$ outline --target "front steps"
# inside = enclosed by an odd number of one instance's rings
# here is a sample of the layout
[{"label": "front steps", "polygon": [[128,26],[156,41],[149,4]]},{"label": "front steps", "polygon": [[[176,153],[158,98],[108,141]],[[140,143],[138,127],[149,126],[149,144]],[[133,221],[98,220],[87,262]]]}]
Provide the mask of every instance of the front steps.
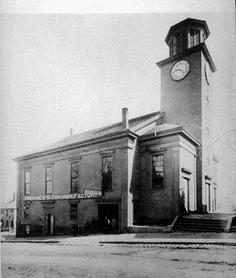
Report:
[{"label": "front steps", "polygon": [[231,226],[232,220],[232,219],[236,217],[236,215],[228,214],[220,214],[216,213],[214,214],[191,214],[183,216],[180,216],[176,222],[173,228],[174,231],[180,231],[201,232],[234,232],[236,228]]},{"label": "front steps", "polygon": [[231,232],[235,232],[236,234],[236,226],[231,226],[230,231]]}]

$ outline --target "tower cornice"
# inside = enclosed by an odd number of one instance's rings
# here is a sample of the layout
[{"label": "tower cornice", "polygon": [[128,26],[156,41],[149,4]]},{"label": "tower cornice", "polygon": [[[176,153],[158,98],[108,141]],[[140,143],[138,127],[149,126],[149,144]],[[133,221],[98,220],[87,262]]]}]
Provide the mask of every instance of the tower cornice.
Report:
[{"label": "tower cornice", "polygon": [[160,67],[165,64],[175,60],[178,59],[182,59],[180,58],[186,57],[186,56],[196,52],[201,51],[204,55],[205,58],[208,62],[213,73],[214,72],[217,70],[212,58],[207,47],[205,43],[202,43],[197,45],[193,47],[192,47],[181,53],[167,58],[156,63],[159,67]]}]

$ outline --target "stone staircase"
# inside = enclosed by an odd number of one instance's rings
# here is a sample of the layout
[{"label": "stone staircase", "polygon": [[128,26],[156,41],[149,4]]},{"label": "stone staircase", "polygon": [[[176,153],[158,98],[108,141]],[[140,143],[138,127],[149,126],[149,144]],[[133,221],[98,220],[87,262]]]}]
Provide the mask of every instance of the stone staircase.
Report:
[{"label": "stone staircase", "polygon": [[232,232],[236,231],[236,227],[232,227],[231,223],[236,219],[236,215],[228,214],[223,214],[216,213],[212,214],[191,214],[183,216],[180,216],[176,222],[172,230],[177,231],[181,231],[202,232]]},{"label": "stone staircase", "polygon": [[236,234],[236,214],[235,217],[234,216],[231,223],[230,232],[235,232]]}]

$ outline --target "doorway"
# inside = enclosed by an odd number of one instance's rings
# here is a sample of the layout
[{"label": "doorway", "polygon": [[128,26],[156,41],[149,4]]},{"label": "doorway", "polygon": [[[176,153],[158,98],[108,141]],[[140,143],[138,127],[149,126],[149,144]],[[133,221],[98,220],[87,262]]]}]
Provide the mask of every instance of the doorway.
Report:
[{"label": "doorway", "polygon": [[182,178],[182,185],[180,189],[180,195],[182,203],[183,203],[182,206],[184,206],[184,211],[189,212],[190,208],[190,204],[189,191],[189,179],[185,178]]},{"label": "doorway", "polygon": [[98,218],[100,223],[102,223],[102,229],[106,232],[111,232],[109,231],[117,232],[119,228],[118,229],[119,217],[119,205],[117,204],[99,204],[98,207]]},{"label": "doorway", "polygon": [[213,190],[213,199],[214,197],[213,202],[213,212],[217,211],[216,210],[216,187],[214,187]]},{"label": "doorway", "polygon": [[205,198],[206,204],[206,208],[207,212],[211,212],[211,184],[209,183],[205,183],[205,196],[206,200]]},{"label": "doorway", "polygon": [[54,233],[54,229],[55,219],[54,215],[50,214],[46,215],[45,223],[46,225],[46,233],[49,235],[53,235]]}]

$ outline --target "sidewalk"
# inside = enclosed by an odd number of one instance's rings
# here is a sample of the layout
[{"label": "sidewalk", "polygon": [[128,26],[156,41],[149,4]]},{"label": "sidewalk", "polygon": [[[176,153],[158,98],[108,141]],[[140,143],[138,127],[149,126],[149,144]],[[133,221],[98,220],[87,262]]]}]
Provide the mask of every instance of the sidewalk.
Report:
[{"label": "sidewalk", "polygon": [[191,245],[200,244],[215,245],[236,246],[236,234],[222,233],[200,233],[178,232],[172,233],[166,233],[144,234],[132,234],[127,236],[127,238],[120,238],[120,241],[118,238],[109,240],[109,239],[104,240],[100,240],[99,244],[129,244],[133,245],[138,244],[150,244],[169,245],[167,244],[176,245]]},{"label": "sidewalk", "polygon": [[191,245],[200,244],[215,245],[236,246],[236,233],[201,233],[179,232],[175,232],[171,233],[161,233],[129,234],[93,235],[73,237],[71,236],[60,236],[38,237],[33,237],[15,238],[11,236],[7,235],[1,235],[1,242],[24,243],[54,243],[62,245],[76,245],[80,246],[87,245],[122,244],[127,244],[131,245],[138,244],[166,244]]}]

